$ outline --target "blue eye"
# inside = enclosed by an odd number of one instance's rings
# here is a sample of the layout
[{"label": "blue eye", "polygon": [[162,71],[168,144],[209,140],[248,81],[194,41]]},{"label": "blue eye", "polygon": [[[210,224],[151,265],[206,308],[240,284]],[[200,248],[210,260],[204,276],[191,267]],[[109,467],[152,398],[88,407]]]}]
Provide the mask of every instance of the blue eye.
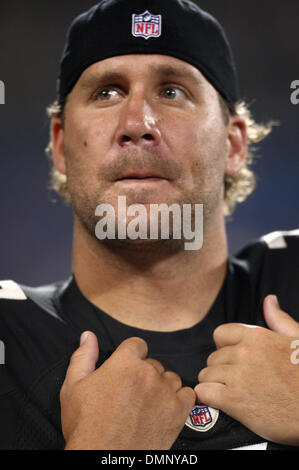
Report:
[{"label": "blue eye", "polygon": [[97,99],[104,100],[109,100],[112,98],[117,96],[118,94],[119,93],[115,90],[107,88],[108,89],[103,89],[98,92],[97,95]]},{"label": "blue eye", "polygon": [[174,87],[169,87],[162,91],[163,97],[164,97],[168,99],[173,100],[180,96],[182,94],[184,94],[183,91],[178,88]]}]

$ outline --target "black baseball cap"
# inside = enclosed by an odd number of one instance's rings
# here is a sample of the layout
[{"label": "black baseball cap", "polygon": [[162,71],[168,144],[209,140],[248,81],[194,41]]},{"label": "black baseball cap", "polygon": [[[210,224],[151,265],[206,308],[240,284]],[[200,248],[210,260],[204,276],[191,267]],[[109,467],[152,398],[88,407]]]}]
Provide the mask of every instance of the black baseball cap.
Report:
[{"label": "black baseball cap", "polygon": [[222,96],[227,101],[233,103],[238,100],[238,90],[236,69],[231,48],[223,28],[216,19],[190,0],[103,0],[73,20],[68,32],[60,64],[60,72],[57,84],[58,103],[63,103],[84,70],[94,63],[110,57],[128,54],[165,54],[185,61],[191,64],[201,71],[206,78]]}]

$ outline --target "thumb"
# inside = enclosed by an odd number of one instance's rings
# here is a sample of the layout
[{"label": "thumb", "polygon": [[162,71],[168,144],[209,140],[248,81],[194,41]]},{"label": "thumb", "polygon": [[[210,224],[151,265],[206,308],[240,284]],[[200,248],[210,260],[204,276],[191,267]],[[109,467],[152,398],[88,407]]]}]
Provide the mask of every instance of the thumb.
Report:
[{"label": "thumb", "polygon": [[267,324],[270,329],[280,334],[291,337],[299,336],[299,323],[295,321],[292,317],[281,309],[279,305],[277,297],[274,295],[268,295],[264,300],[264,317]]},{"label": "thumb", "polygon": [[98,341],[96,335],[90,331],[86,331],[81,334],[80,341],[80,345],[78,349],[72,354],[69,366],[67,372],[66,376],[66,380],[71,384],[76,382],[82,379],[94,371],[97,362],[99,357],[99,352]]}]

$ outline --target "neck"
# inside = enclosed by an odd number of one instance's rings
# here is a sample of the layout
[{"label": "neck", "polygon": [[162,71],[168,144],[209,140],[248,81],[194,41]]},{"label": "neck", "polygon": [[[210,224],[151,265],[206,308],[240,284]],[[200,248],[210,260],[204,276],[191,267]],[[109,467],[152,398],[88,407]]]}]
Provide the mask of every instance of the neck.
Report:
[{"label": "neck", "polygon": [[112,246],[100,242],[89,234],[75,216],[74,227],[73,272],[80,291],[93,304],[122,323],[139,328],[155,331],[172,331],[189,328],[203,319],[209,311],[217,296],[225,278],[227,262],[227,243],[223,215],[219,212],[217,223],[206,224],[205,229],[203,247],[199,251],[173,250],[163,250],[161,245],[140,245]]}]

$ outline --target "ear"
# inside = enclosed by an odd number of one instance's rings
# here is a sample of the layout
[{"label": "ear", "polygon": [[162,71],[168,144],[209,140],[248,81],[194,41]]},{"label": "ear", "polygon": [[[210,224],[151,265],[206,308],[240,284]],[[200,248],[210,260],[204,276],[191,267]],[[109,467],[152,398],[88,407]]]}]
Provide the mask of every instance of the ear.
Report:
[{"label": "ear", "polygon": [[56,169],[61,173],[66,175],[66,168],[64,150],[63,142],[64,138],[64,131],[61,118],[53,118],[51,122],[51,150],[53,163]]},{"label": "ear", "polygon": [[245,120],[241,117],[236,115],[231,117],[227,126],[227,134],[228,152],[225,170],[225,175],[232,175],[237,173],[241,170],[245,163],[247,155],[247,129]]}]

